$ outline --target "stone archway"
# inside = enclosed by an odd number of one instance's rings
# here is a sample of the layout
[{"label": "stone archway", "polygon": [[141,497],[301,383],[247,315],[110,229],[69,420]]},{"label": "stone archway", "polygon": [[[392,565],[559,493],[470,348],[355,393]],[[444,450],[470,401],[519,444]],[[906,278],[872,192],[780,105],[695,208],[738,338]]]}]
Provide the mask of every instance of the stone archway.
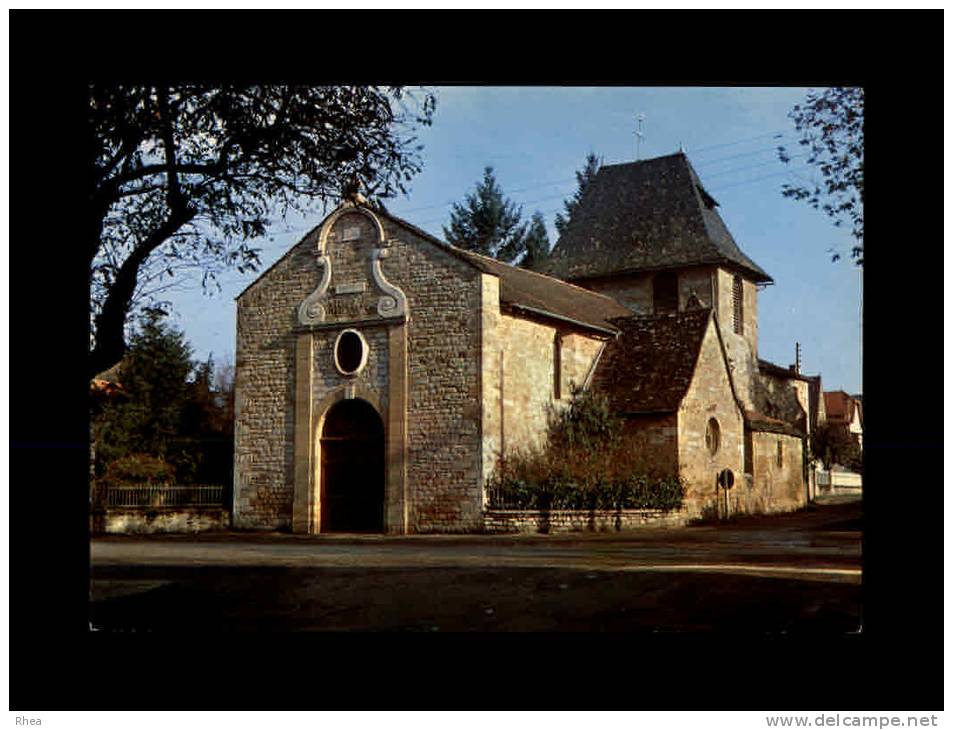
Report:
[{"label": "stone archway", "polygon": [[324,418],[320,436],[320,532],[383,532],[385,524],[385,456],[384,425],[376,409],[369,403],[359,398],[339,400],[327,412]]}]

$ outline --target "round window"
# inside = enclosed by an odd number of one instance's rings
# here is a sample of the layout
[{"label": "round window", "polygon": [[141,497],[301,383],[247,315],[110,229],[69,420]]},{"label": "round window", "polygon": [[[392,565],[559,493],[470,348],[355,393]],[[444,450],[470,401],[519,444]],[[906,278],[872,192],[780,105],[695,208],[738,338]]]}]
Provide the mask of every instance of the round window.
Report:
[{"label": "round window", "polygon": [[335,363],[338,369],[342,374],[349,375],[357,374],[364,366],[366,362],[368,351],[367,345],[360,333],[354,330],[345,330],[338,336],[335,346]]},{"label": "round window", "polygon": [[707,425],[705,440],[707,449],[708,449],[711,455],[715,455],[720,447],[720,426],[715,418],[710,418]]}]

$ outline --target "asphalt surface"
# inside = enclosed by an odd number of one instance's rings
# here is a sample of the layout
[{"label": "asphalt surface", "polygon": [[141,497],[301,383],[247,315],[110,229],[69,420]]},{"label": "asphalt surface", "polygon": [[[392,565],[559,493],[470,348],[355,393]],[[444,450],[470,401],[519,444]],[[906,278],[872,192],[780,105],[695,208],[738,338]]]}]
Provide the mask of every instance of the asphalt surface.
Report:
[{"label": "asphalt surface", "polygon": [[195,536],[104,537],[91,542],[91,625],[94,630],[119,631],[209,630],[560,631],[754,631],[760,633],[823,632],[848,633],[861,630],[861,502],[823,504],[795,514],[744,518],[725,524],[626,532],[512,536],[386,536],[255,534],[232,533]]}]

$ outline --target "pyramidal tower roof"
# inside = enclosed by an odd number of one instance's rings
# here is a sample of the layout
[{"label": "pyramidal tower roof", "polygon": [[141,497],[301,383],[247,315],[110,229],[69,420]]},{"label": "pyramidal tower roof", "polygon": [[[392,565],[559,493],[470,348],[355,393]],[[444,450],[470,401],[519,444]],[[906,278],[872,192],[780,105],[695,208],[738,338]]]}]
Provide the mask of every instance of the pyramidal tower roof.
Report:
[{"label": "pyramidal tower roof", "polygon": [[547,274],[569,280],[573,280],[695,265],[718,264],[737,269],[756,282],[766,283],[774,280],[741,251],[715,208],[719,205],[704,188],[684,153],[679,153],[637,162],[602,166],[588,186],[573,217],[541,269]]}]

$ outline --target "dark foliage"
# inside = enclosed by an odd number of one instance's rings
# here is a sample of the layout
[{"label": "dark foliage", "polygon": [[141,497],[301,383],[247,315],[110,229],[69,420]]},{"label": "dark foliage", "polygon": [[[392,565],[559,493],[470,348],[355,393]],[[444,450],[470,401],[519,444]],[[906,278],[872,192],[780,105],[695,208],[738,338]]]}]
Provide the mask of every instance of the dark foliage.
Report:
[{"label": "dark foliage", "polygon": [[585,165],[583,169],[576,171],[577,190],[572,197],[564,201],[565,216],[561,213],[557,213],[555,220],[555,225],[560,235],[564,232],[576,211],[587,188],[596,175],[602,163],[602,159],[591,152],[587,155]]},{"label": "dark foliage", "polygon": [[822,462],[826,469],[830,469],[833,464],[838,464],[858,472],[863,470],[863,462],[862,451],[847,429],[843,424],[833,424],[828,422],[818,424],[810,436],[810,450],[814,457]]},{"label": "dark foliage", "polygon": [[117,459],[109,463],[102,478],[103,484],[114,485],[167,484],[173,482],[175,478],[175,469],[162,459],[146,454],[135,453]]},{"label": "dark foliage", "polygon": [[526,244],[528,224],[522,221],[522,209],[505,197],[495,178],[492,167],[485,167],[483,181],[478,183],[474,191],[466,195],[465,204],[453,203],[449,227],[443,227],[444,237],[452,245],[509,263],[519,260],[527,253]]},{"label": "dark foliage", "polygon": [[[784,184],[783,196],[803,200],[832,218],[835,226],[849,225],[856,242],[850,253],[858,266],[863,264],[864,242],[864,89],[859,87],[836,87],[809,92],[803,105],[795,105],[790,115],[800,136],[798,144],[806,149],[807,163],[813,165],[821,175],[821,182],[804,185]],[[782,162],[788,163],[793,158],[783,146],[777,150]],[[836,252],[831,255],[834,262],[841,257]]]},{"label": "dark foliage", "polygon": [[632,439],[624,434],[621,420],[613,415],[604,396],[574,388],[572,400],[567,408],[552,413],[546,441],[541,447],[522,451],[501,460],[487,485],[491,507],[516,509],[650,509],[673,510],[681,508],[685,488],[677,475],[658,472],[639,460],[642,451]]},{"label": "dark foliage", "polygon": [[150,309],[144,316],[139,329],[131,336],[129,351],[115,372],[122,386],[121,397],[111,397],[97,407],[93,415],[93,428],[96,441],[96,472],[114,483],[134,483],[173,479],[179,483],[230,484],[232,467],[234,387],[232,369],[226,366],[216,371],[211,359],[196,366],[191,359],[191,350],[182,333],[165,322],[161,313]]},{"label": "dark foliage", "polygon": [[90,376],[117,363],[125,352],[125,326],[145,287],[160,291],[177,269],[194,268],[202,273],[203,286],[213,284],[217,273],[232,266],[240,272],[256,269],[260,259],[252,241],[265,233],[271,217],[332,200],[357,179],[371,200],[395,196],[422,166],[413,128],[430,124],[436,100],[432,93],[412,94],[400,88],[267,85],[250,86],[186,83],[169,85],[101,84],[89,85],[88,118],[87,216],[82,237],[89,267],[92,297]]},{"label": "dark foliage", "polygon": [[535,270],[544,261],[550,250],[550,244],[542,213],[537,211],[532,218],[524,242],[525,252],[518,265],[526,269]]}]

